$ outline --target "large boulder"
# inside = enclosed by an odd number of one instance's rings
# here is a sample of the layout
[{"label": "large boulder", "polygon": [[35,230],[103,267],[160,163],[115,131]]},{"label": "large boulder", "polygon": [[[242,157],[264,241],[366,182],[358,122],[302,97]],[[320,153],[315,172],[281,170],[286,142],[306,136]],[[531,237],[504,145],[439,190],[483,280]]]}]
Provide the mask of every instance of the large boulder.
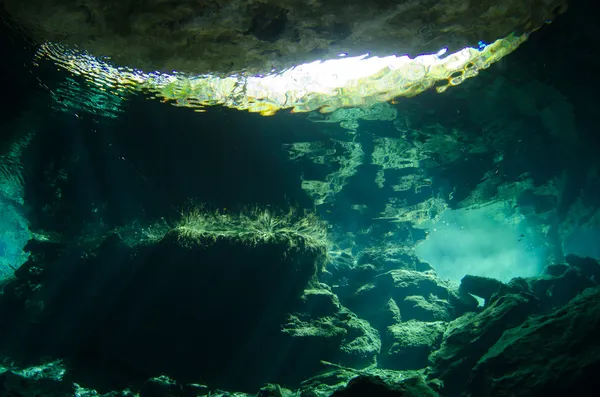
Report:
[{"label": "large boulder", "polygon": [[529,317],[537,308],[537,301],[534,297],[520,294],[508,294],[497,299],[483,311],[477,314],[473,313],[468,313],[449,323],[448,327],[444,335],[441,347],[430,356],[432,364],[430,376],[442,380],[444,384],[444,392],[450,395],[455,395],[465,389],[471,369],[478,361],[496,342],[506,330],[519,325]]},{"label": "large boulder", "polygon": [[[312,375],[322,352],[339,353],[350,364],[372,360],[376,351],[364,357],[369,336],[378,336],[366,323],[349,314],[339,317],[337,323],[346,336],[339,340],[323,336],[312,346],[281,330],[291,313],[301,312],[304,318],[312,319],[310,311],[314,310],[316,319],[330,312],[341,312],[331,294],[311,294],[307,304],[302,301],[303,293],[315,280],[318,253],[300,248],[292,252],[286,243],[276,241],[252,244],[231,238],[200,238],[186,244],[180,231],[173,230],[157,241],[130,247],[118,234],[109,235],[100,245],[85,249],[75,246],[60,254],[52,254],[52,247],[59,251],[65,250],[61,244],[30,244],[32,255],[6,287],[0,303],[0,347],[3,354],[18,362],[30,362],[46,357],[66,359],[69,376],[94,389],[119,389],[130,383],[140,383],[153,376],[165,374],[185,383],[202,381],[214,387],[255,391],[267,381],[295,384]],[[282,351],[295,359],[282,360]]]},{"label": "large boulder", "polygon": [[437,277],[436,273],[432,270],[423,272],[413,270],[397,269],[386,272],[380,275],[376,278],[377,285],[382,288],[390,288],[394,297],[398,301],[402,301],[405,297],[417,295],[426,296],[432,294],[443,299],[450,295],[450,287],[444,281]]},{"label": "large boulder", "polygon": [[442,321],[449,321],[453,319],[453,309],[450,303],[446,300],[431,296],[427,298],[419,295],[406,297],[399,305],[400,311],[404,319],[411,319],[425,322]]},{"label": "large boulder", "polygon": [[434,270],[423,271],[400,269],[395,269],[379,275],[374,279],[374,289],[380,296],[391,297],[399,307],[401,316],[404,321],[412,319],[423,321],[448,321],[456,318],[466,312],[476,310],[478,304],[475,298],[459,290],[455,284],[439,278]]},{"label": "large boulder", "polygon": [[563,307],[550,314],[531,318],[514,328],[507,330],[477,363],[474,369],[469,387],[471,397],[508,397],[517,395],[523,397],[546,396],[571,396],[598,395],[600,391],[600,380],[598,376],[600,367],[600,286],[586,290]]},{"label": "large boulder", "polygon": [[511,288],[500,281],[493,278],[485,277],[482,276],[466,275],[461,280],[459,291],[465,293],[472,294],[485,300],[487,305],[491,299],[494,294],[502,295],[511,292]]},{"label": "large boulder", "polygon": [[527,280],[531,293],[537,297],[540,303],[540,310],[547,313],[565,304],[587,288],[593,287],[599,285],[584,274],[582,270],[573,266],[569,266],[564,273],[556,277],[545,275]]},{"label": "large boulder", "polygon": [[383,354],[381,362],[384,367],[400,370],[419,369],[425,368],[429,364],[428,359],[429,355],[440,346],[444,332],[446,328],[446,324],[440,321],[432,322],[424,322],[411,320],[388,327],[388,336],[391,340],[389,347]]},{"label": "large boulder", "polygon": [[317,372],[322,369],[320,361],[336,362],[354,368],[362,368],[375,364],[381,348],[381,342],[378,331],[371,327],[367,321],[361,319],[340,304],[336,295],[331,292],[325,284],[320,284],[317,288],[306,289],[302,297],[302,302],[297,311],[289,315],[288,322],[282,326],[282,331],[293,338],[293,342],[298,350],[302,352],[302,361],[297,359],[293,360],[299,367],[297,373]]}]

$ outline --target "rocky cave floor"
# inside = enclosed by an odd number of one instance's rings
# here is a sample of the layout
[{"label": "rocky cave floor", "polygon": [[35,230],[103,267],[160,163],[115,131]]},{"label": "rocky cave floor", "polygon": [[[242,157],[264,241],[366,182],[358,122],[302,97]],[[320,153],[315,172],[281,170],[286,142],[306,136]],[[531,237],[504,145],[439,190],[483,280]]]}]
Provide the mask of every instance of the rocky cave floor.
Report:
[{"label": "rocky cave floor", "polygon": [[568,256],[565,264],[549,264],[539,278],[515,278],[506,284],[490,278],[465,276],[459,286],[439,279],[427,263],[405,257],[404,268],[387,268],[381,263],[361,263],[346,284],[330,286],[319,281],[315,264],[320,254],[303,248],[290,253],[283,243],[271,242],[252,247],[228,239],[185,247],[174,230],[158,241],[137,245],[115,232],[94,243],[71,245],[47,240],[32,240],[26,247],[31,257],[5,286],[0,297],[0,346],[4,357],[0,378],[0,391],[3,396],[183,396],[439,396],[574,396],[599,387],[596,373],[600,365],[600,345],[597,338],[600,321],[600,264],[593,259]]}]

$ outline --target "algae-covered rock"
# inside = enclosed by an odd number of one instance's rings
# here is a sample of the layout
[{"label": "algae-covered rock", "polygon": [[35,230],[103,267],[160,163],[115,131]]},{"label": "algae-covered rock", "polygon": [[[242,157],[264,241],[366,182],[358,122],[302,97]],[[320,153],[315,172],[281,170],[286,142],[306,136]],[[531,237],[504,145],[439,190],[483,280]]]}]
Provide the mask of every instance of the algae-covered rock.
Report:
[{"label": "algae-covered rock", "polygon": [[444,390],[451,394],[465,388],[469,376],[470,370],[477,362],[496,342],[506,330],[519,325],[526,320],[529,315],[535,311],[536,301],[530,297],[514,294],[510,294],[502,297],[494,302],[479,314],[469,313],[451,322],[444,335],[441,347],[431,355],[432,367],[431,376],[442,380],[445,386]]},{"label": "algae-covered rock", "polygon": [[572,396],[597,394],[600,383],[597,376],[600,367],[600,344],[598,337],[600,330],[600,288],[595,287],[586,290],[564,306],[550,314],[531,318],[514,328],[507,330],[477,363],[469,386],[470,396],[485,397],[491,396],[506,397],[518,395],[523,397],[546,396]]},{"label": "algae-covered rock", "polygon": [[385,353],[387,357],[384,357],[386,367],[400,370],[425,368],[428,364],[428,358],[431,353],[438,348],[442,340],[443,334],[446,328],[446,323],[440,321],[432,322],[427,322],[411,320],[388,327],[388,332],[391,339],[391,344]]}]

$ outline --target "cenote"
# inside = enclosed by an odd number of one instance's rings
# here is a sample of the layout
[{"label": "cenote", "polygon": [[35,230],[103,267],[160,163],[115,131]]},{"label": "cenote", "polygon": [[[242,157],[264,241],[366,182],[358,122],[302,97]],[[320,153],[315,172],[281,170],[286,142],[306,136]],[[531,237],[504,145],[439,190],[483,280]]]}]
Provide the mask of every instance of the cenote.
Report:
[{"label": "cenote", "polygon": [[591,396],[600,394],[600,141],[598,134],[600,43],[595,28],[597,11],[591,1],[343,0],[149,0],[0,0],[0,72],[3,94],[0,120],[0,397],[396,397],[476,397]]}]

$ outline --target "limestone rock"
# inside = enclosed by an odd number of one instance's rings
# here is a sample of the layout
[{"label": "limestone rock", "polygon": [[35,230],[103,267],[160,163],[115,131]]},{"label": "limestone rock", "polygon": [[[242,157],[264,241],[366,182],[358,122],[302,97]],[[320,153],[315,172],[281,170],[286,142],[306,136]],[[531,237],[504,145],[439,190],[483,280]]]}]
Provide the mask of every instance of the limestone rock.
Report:
[{"label": "limestone rock", "polygon": [[333,393],[330,397],[362,397],[367,396],[390,397],[435,397],[439,395],[429,387],[421,377],[414,377],[397,382],[389,382],[377,376],[364,375],[360,375],[349,382],[347,386]]},{"label": "limestone rock", "polygon": [[431,352],[438,348],[442,340],[443,334],[446,328],[446,324],[440,321],[432,322],[425,322],[412,320],[388,327],[388,333],[392,340],[390,347],[386,350],[385,367],[401,370],[412,369],[420,369],[428,366],[428,358]]},{"label": "limestone rock", "polygon": [[467,275],[461,280],[460,291],[463,292],[475,295],[485,300],[487,304],[494,294],[503,295],[510,292],[510,288],[500,281],[492,278],[479,276]]},{"label": "limestone rock", "polygon": [[228,73],[245,70],[263,73],[305,62],[338,57],[340,53],[359,55],[369,52],[374,55],[435,53],[446,46],[452,51],[468,46],[476,46],[480,40],[488,43],[514,32],[529,32],[566,10],[567,0],[481,1],[475,3],[464,0],[412,0],[408,1],[386,0],[367,2],[356,0],[311,0],[307,2],[300,0],[208,0],[149,1],[119,0],[85,0],[74,2],[67,0],[3,0],[4,8],[40,42],[53,41],[77,46],[96,55],[107,56],[118,64],[147,70]]},{"label": "limestone rock", "polygon": [[462,390],[467,382],[471,369],[477,362],[507,329],[520,325],[536,309],[536,301],[530,297],[514,294],[502,296],[479,314],[469,313],[457,319],[450,323],[444,335],[443,341],[440,349],[432,354],[431,358],[432,364],[432,371],[430,375],[443,381],[445,386],[444,390],[451,395],[457,391]]},{"label": "limestone rock", "polygon": [[550,314],[531,318],[515,328],[506,331],[502,336],[477,363],[469,388],[473,397],[506,397],[518,395],[523,397],[544,396],[563,396],[596,395],[600,384],[597,373],[600,366],[600,344],[598,337],[600,330],[600,287],[587,289],[562,308]]},{"label": "limestone rock", "polygon": [[549,312],[565,304],[587,288],[597,285],[590,278],[586,277],[580,269],[576,267],[570,266],[563,274],[557,277],[546,276],[546,275],[528,280],[529,290],[540,301],[540,308],[542,312]]},{"label": "limestone rock", "polygon": [[435,321],[449,321],[453,319],[453,308],[447,300],[440,299],[434,296],[431,296],[427,298],[419,295],[406,297],[399,305],[401,314],[405,319],[415,319],[415,320],[428,322]]}]

